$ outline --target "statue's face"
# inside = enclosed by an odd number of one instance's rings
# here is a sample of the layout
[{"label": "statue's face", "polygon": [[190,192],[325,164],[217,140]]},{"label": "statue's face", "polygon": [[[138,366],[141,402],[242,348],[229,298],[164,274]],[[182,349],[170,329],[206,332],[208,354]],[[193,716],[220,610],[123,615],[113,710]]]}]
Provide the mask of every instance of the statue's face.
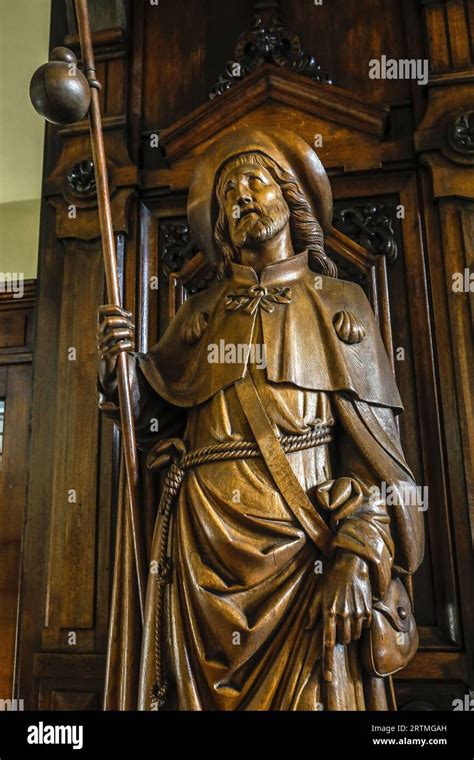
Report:
[{"label": "statue's face", "polygon": [[278,233],[288,222],[290,214],[288,206],[282,194],[281,189],[268,170],[255,164],[243,164],[232,169],[226,174],[221,185],[221,199],[227,219],[231,241],[236,249],[258,245],[268,240]]}]

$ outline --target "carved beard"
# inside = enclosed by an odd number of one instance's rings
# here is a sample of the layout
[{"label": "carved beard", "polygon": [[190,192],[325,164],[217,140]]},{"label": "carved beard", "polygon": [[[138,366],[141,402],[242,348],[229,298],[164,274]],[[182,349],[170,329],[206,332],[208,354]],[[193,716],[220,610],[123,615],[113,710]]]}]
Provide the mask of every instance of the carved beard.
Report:
[{"label": "carved beard", "polygon": [[271,206],[265,208],[254,203],[252,207],[256,212],[256,216],[242,217],[236,227],[233,234],[233,244],[237,249],[262,243],[272,238],[285,227],[290,217],[290,211],[283,197],[275,200]]}]

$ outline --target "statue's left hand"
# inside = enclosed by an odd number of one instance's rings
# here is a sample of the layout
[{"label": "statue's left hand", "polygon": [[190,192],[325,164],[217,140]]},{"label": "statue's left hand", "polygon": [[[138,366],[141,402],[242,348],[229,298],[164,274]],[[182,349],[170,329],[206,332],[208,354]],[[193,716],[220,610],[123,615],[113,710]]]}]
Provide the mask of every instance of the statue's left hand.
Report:
[{"label": "statue's left hand", "polygon": [[323,675],[325,680],[332,681],[332,665],[333,651],[336,643],[347,644],[360,638],[363,628],[370,626],[372,614],[372,598],[368,566],[366,562],[356,555],[342,550],[338,550],[326,577],[321,580],[321,584],[310,608],[307,628],[311,630],[321,618],[323,641]]}]

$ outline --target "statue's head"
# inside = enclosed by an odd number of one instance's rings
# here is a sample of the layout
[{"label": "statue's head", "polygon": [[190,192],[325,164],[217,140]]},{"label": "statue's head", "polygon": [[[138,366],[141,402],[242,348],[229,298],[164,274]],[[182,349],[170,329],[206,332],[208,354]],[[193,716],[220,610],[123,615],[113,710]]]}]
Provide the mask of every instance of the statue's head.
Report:
[{"label": "statue's head", "polygon": [[281,187],[275,176],[275,166],[271,167],[273,161],[265,156],[254,152],[239,155],[230,160],[222,169],[217,185],[216,192],[220,211],[215,232],[219,246],[233,251],[232,259],[237,256],[240,249],[245,246],[256,246],[272,238],[289,224],[290,212]]},{"label": "statue's head", "polygon": [[311,267],[324,274],[338,276],[334,263],[324,253],[324,233],[330,228],[332,219],[332,192],[325,169],[311,146],[301,137],[284,129],[269,128],[263,132],[252,127],[240,127],[224,134],[209,145],[198,158],[190,184],[188,200],[188,218],[194,242],[204,254],[221,267],[221,277],[231,272],[231,263],[240,261],[241,251],[245,248],[256,249],[286,228],[295,254],[308,250]]},{"label": "statue's head", "polygon": [[274,159],[257,151],[234,155],[222,166],[216,184],[216,193],[219,211],[214,233],[215,239],[224,259],[224,269],[228,270],[231,261],[240,261],[240,250],[244,247],[256,247],[278,234],[285,226],[289,226],[293,248],[296,253],[308,250],[313,259],[318,261],[323,274],[335,275],[335,265],[325,256],[323,231],[295,177],[278,165]]}]

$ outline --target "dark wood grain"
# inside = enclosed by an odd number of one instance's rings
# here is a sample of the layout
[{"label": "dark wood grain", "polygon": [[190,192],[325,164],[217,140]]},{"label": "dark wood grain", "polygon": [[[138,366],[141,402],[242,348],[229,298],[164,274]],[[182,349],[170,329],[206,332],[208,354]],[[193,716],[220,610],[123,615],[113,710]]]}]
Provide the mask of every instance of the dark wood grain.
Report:
[{"label": "dark wood grain", "polygon": [[30,280],[23,283],[23,297],[19,298],[7,290],[0,292],[0,397],[4,402],[3,454],[0,463],[0,579],[2,603],[2,614],[0,618],[0,639],[2,650],[0,661],[0,693],[5,700],[13,696],[14,684],[15,650],[18,631],[19,594],[21,566],[21,550],[26,501],[26,486],[28,463],[28,444],[31,402],[33,343],[36,283]]}]

